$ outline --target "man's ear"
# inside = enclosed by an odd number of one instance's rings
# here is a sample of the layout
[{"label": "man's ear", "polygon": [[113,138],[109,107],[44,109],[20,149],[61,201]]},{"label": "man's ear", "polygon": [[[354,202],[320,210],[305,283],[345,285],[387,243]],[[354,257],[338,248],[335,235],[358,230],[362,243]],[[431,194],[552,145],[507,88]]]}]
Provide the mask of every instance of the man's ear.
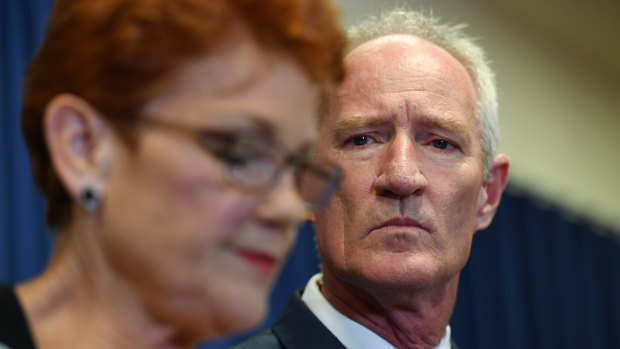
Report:
[{"label": "man's ear", "polygon": [[48,103],[44,116],[44,133],[53,166],[57,174],[67,191],[72,197],[77,198],[81,190],[87,186],[100,193],[104,192],[110,153],[110,141],[114,138],[111,129],[103,118],[89,103],[74,95],[64,94],[55,97]]},{"label": "man's ear", "polygon": [[475,231],[481,230],[487,228],[491,222],[499,205],[501,197],[507,183],[509,168],[509,158],[504,154],[498,154],[493,159],[492,166],[480,192],[477,207],[477,216],[475,222]]}]

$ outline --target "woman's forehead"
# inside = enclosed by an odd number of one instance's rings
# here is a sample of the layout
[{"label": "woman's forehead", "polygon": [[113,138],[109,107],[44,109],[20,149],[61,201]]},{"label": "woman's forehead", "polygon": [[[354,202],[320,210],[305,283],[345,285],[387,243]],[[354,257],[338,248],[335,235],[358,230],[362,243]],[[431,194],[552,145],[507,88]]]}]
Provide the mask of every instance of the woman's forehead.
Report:
[{"label": "woman's forehead", "polygon": [[244,127],[260,124],[272,129],[272,134],[288,147],[296,148],[301,144],[314,139],[315,116],[318,93],[309,78],[292,59],[266,50],[248,37],[243,37],[234,44],[213,51],[200,59],[192,61],[179,69],[172,78],[171,88],[163,94],[149,102],[145,108],[144,115],[166,114],[193,124],[223,125],[230,127]]}]

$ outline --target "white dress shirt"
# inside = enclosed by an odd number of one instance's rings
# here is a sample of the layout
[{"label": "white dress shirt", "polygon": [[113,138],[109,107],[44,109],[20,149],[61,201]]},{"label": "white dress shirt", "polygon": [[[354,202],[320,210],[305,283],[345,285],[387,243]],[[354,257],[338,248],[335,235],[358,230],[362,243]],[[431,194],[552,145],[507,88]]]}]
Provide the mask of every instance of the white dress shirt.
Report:
[{"label": "white dress shirt", "polygon": [[[393,345],[372,331],[344,315],[334,308],[325,298],[319,289],[318,283],[322,278],[322,274],[320,273],[313,276],[307,284],[301,298],[311,311],[323,324],[346,348],[353,349],[395,349]],[[446,329],[445,335],[435,349],[451,349],[449,324]]]}]

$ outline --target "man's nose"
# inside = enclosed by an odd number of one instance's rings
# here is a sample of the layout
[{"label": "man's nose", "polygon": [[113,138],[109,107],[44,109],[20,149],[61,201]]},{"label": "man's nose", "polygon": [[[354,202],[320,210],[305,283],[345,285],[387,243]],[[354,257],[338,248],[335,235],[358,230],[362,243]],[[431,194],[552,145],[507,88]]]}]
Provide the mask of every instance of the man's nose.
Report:
[{"label": "man's nose", "polygon": [[397,133],[392,141],[381,156],[379,164],[379,174],[375,183],[375,190],[378,195],[403,197],[411,195],[420,195],[425,191],[428,185],[428,181],[424,175],[420,170],[420,155],[415,142],[410,135]]}]

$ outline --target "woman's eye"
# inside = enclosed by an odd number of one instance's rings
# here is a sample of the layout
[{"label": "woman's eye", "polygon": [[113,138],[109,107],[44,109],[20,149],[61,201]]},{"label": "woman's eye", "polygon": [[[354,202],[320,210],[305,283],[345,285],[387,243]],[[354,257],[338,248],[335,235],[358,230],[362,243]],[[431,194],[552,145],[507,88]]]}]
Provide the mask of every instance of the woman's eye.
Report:
[{"label": "woman's eye", "polygon": [[205,136],[200,139],[203,149],[208,153],[217,157],[221,161],[227,165],[233,167],[241,167],[246,166],[252,160],[251,156],[252,152],[245,149],[235,144],[234,140],[215,137],[209,137]]},{"label": "woman's eye", "polygon": [[248,143],[244,142],[241,144],[232,144],[225,148],[221,153],[221,157],[229,166],[242,167],[253,166],[257,164],[273,162],[273,150],[264,144]]},{"label": "woman's eye", "polygon": [[247,166],[252,160],[251,156],[247,153],[233,152],[226,152],[221,154],[221,158],[227,165],[236,167],[240,167]]},{"label": "woman's eye", "polygon": [[436,139],[431,142],[431,143],[433,147],[440,149],[446,149],[451,146],[452,146],[448,141],[441,139]]}]

